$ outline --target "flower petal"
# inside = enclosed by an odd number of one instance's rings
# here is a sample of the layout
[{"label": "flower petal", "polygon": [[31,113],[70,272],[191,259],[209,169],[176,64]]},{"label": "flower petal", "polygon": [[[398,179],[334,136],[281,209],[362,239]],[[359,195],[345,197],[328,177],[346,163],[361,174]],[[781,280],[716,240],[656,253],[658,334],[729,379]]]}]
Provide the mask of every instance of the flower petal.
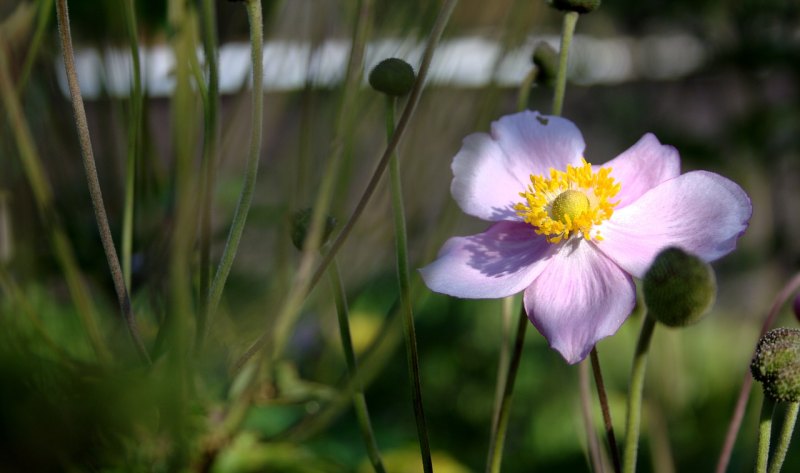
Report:
[{"label": "flower petal", "polygon": [[488,221],[513,220],[519,219],[512,206],[523,200],[519,193],[526,189],[529,174],[514,174],[506,156],[495,141],[486,133],[477,133],[468,136],[464,139],[462,147],[453,160],[452,169],[454,176],[450,187],[453,197],[465,213]]},{"label": "flower petal", "polygon": [[560,250],[551,260],[546,268],[524,293],[525,308],[530,320],[548,341],[551,347],[559,352],[569,364],[573,364],[583,360],[598,341],[615,333],[631,312],[635,303],[635,289],[632,279],[620,268],[607,258],[590,243],[583,240],[574,240],[562,246]]},{"label": "flower petal", "polygon": [[493,225],[485,233],[464,237],[455,237],[448,240],[440,251],[437,260],[419,270],[427,286],[433,291],[463,298],[499,298],[521,292],[537,277],[544,267],[553,246],[546,242],[545,238],[534,233],[533,226],[520,222],[500,222]]},{"label": "flower petal", "polygon": [[578,165],[585,146],[582,136],[573,123],[560,117],[543,116],[535,112],[528,111],[503,117],[492,124],[491,134],[479,133],[467,136],[452,163],[454,178],[451,185],[452,195],[465,213],[490,221],[509,220],[519,220],[512,206],[522,200],[519,193],[524,191],[530,182],[529,176],[549,173],[551,167],[562,170],[569,164]]},{"label": "flower petal", "polygon": [[639,141],[617,157],[601,166],[603,168],[612,167],[611,175],[617,183],[621,183],[621,188],[614,200],[620,201],[615,209],[620,209],[630,204],[652,188],[665,181],[677,177],[680,173],[680,158],[678,152],[674,147],[661,144],[653,134],[647,133]]},{"label": "flower petal", "polygon": [[752,208],[749,197],[737,184],[717,174],[703,171],[694,171],[665,182],[650,190],[629,206],[614,212],[611,218],[598,228],[603,240],[597,243],[598,248],[625,270],[637,277],[642,277],[659,251],[668,246],[677,246],[707,261],[718,259],[734,249],[738,238],[745,230],[752,213]]},{"label": "flower petal", "polygon": [[550,168],[565,170],[568,164],[579,165],[585,148],[583,137],[574,123],[561,117],[540,115],[538,112],[524,111],[519,113],[505,116],[492,123],[491,136],[499,145],[508,158],[508,165],[513,175],[521,175],[526,185],[530,182],[527,177],[531,174],[537,175],[548,174]]}]

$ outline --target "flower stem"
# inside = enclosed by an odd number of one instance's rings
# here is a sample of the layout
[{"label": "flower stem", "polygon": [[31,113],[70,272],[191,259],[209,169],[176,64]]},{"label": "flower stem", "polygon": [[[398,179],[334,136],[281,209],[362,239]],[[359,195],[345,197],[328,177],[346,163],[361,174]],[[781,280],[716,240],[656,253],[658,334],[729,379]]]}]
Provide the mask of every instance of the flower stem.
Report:
[{"label": "flower stem", "polygon": [[143,101],[137,27],[136,24],[134,0],[124,0],[124,10],[127,26],[127,31],[132,60],[133,92],[130,99],[131,112],[129,130],[129,140],[126,167],[124,205],[123,216],[121,249],[122,257],[122,272],[126,288],[130,291],[131,287],[131,260],[133,233],[136,168],[141,140],[141,120]]},{"label": "flower stem", "polygon": [[[434,51],[457,0],[449,0],[441,9],[433,28],[424,52],[417,79],[389,143],[367,186],[348,220],[317,266],[310,279],[307,275],[309,265],[302,260],[293,286],[276,318],[275,337],[278,341],[272,351],[276,353],[281,352],[280,337],[290,324],[290,320],[307,293],[316,285],[335,255],[341,247],[359,218],[376,189],[391,156],[405,131],[418,102]],[[257,339],[233,365],[231,371],[236,372],[254,355],[264,346],[268,339],[268,334],[264,333]],[[321,233],[322,213],[317,214],[324,206],[316,205],[314,211],[307,241],[318,241],[317,231]]]},{"label": "flower stem", "polygon": [[518,94],[517,101],[517,111],[527,110],[529,101],[531,89],[538,73],[538,68],[531,68],[531,69],[522,81]]},{"label": "flower stem", "polygon": [[[256,183],[262,140],[263,92],[263,25],[261,5],[260,0],[247,0],[246,6],[250,27],[251,59],[252,65],[252,86],[251,129],[249,150],[243,185],[223,252],[209,291],[207,306],[207,318],[213,317],[218,307],[225,284],[233,264],[251,205]],[[204,334],[208,331],[210,321],[206,319],[204,323]]]},{"label": "flower stem", "polygon": [[612,422],[610,409],[602,374],[598,353],[596,347],[593,347],[590,354],[591,364],[597,390],[598,397],[602,412],[608,445],[610,451],[615,473],[621,472],[621,465],[618,448]]},{"label": "flower stem", "polygon": [[593,471],[597,473],[604,472],[603,458],[601,458],[600,447],[593,421],[591,398],[589,384],[590,370],[589,361],[585,361],[580,364],[579,371],[579,388],[581,403],[581,411],[586,432],[587,440]]},{"label": "flower stem", "polygon": [[[410,380],[412,384],[412,398],[423,465],[424,473],[431,473],[433,470],[427,429],[422,397],[418,355],[410,288],[410,278],[408,256],[406,223],[402,192],[402,186],[398,156],[396,152],[391,155],[390,166],[390,189],[392,200],[396,246],[397,267],[400,297],[404,322],[404,332],[405,338]],[[395,128],[395,97],[387,97],[386,122],[387,140],[390,140]]]},{"label": "flower stem", "polygon": [[756,473],[767,473],[767,469],[771,436],[772,422],[772,418],[775,410],[776,402],[769,396],[765,395],[763,399],[759,423],[759,434],[757,460],[755,469]]},{"label": "flower stem", "polygon": [[99,232],[122,314],[133,342],[141,357],[146,364],[151,364],[150,358],[139,334],[119,260],[117,254],[107,217],[92,149],[88,125],[76,71],[69,21],[68,10],[66,0],[57,0],[56,5],[59,34],[67,79],[71,97],[86,178]]},{"label": "flower stem", "polygon": [[328,272],[333,289],[340,334],[350,379],[354,384],[352,399],[356,415],[370,461],[376,473],[386,473],[383,465],[375,436],[371,424],[364,393],[363,385],[359,376],[356,358],[352,343],[349,321],[349,312],[345,292],[335,258]]},{"label": "flower stem", "polygon": [[574,33],[579,14],[573,11],[565,13],[563,22],[559,58],[559,63],[557,73],[553,103],[553,115],[561,116],[564,98],[566,85],[567,66],[569,50]]},{"label": "flower stem", "polygon": [[432,58],[437,45],[452,12],[457,4],[457,0],[448,0],[441,9],[429,37],[417,75],[416,81],[407,101],[406,105],[389,140],[386,148],[371,178],[349,218],[312,276],[310,281],[309,288],[313,288],[336,253],[341,247],[363,212],[377,187],[390,159],[405,131],[418,103]]},{"label": "flower stem", "polygon": [[[336,117],[334,137],[312,210],[311,220],[296,273],[290,289],[274,319],[274,325],[270,331],[264,333],[236,363],[239,367],[253,354],[257,352],[267,343],[271,343],[270,349],[264,351],[264,355],[274,359],[281,355],[290,337],[291,330],[299,314],[304,300],[314,285],[309,280],[323,233],[324,221],[332,200],[336,182],[342,164],[347,127],[344,123],[349,121],[355,102],[356,93],[360,85],[363,68],[363,62],[368,34],[373,0],[359,0],[356,10],[357,14],[345,76],[342,97],[339,103]],[[331,252],[330,248],[323,259]]]},{"label": "flower stem", "polygon": [[110,356],[108,349],[101,335],[97,319],[97,313],[87,287],[80,274],[74,252],[58,216],[53,206],[53,194],[29,127],[23,113],[19,98],[14,92],[4,49],[0,47],[0,102],[6,110],[8,121],[16,141],[23,168],[34,197],[39,215],[50,238],[50,242],[59,265],[64,275],[68,289],[89,341],[98,359],[104,362],[108,360]]},{"label": "flower stem", "polygon": [[492,437],[490,441],[487,464],[486,473],[499,473],[502,461],[502,457],[511,404],[516,376],[520,363],[526,330],[529,323],[523,304],[520,310],[517,327],[516,337],[505,381],[502,398],[496,424],[493,428]]},{"label": "flower stem", "polygon": [[513,313],[514,297],[510,296],[502,299],[501,317],[502,321],[502,330],[500,351],[498,361],[498,367],[492,420],[490,438],[490,446],[493,442],[497,434],[497,426],[502,405],[505,383],[508,376],[508,370],[510,362],[512,346],[512,341],[511,324]]},{"label": "flower stem", "polygon": [[29,79],[34,63],[42,44],[46,32],[49,31],[49,25],[54,2],[53,0],[44,0],[38,2],[37,23],[33,38],[27,52],[16,87],[17,95],[21,97],[25,87],[29,84]]},{"label": "flower stem", "polygon": [[[749,366],[744,372],[744,377],[735,408],[726,435],[725,439],[717,464],[715,473],[724,473],[727,469],[733,450],[736,439],[742,423],[753,381],[752,375]],[[759,337],[763,336],[772,326],[781,309],[791,296],[797,292],[800,287],[800,273],[798,273],[786,284],[776,296],[764,321]]]},{"label": "flower stem", "polygon": [[200,223],[199,301],[195,347],[196,351],[201,349],[206,335],[211,269],[210,253],[211,239],[211,210],[216,178],[216,168],[217,146],[219,134],[218,123],[219,91],[219,77],[216,34],[217,24],[214,4],[213,0],[203,0],[201,5],[202,35],[204,53],[208,74],[207,99],[204,104],[205,108],[204,121],[202,175],[202,195]]},{"label": "flower stem", "polygon": [[640,427],[643,389],[646,368],[647,354],[656,322],[645,314],[642,327],[635,351],[628,398],[627,420],[623,469],[625,473],[635,473],[638,448],[638,443]]},{"label": "flower stem", "polygon": [[787,410],[781,432],[778,444],[774,451],[773,459],[769,466],[769,473],[779,473],[781,469],[787,453],[800,408],[800,402],[791,402]]}]

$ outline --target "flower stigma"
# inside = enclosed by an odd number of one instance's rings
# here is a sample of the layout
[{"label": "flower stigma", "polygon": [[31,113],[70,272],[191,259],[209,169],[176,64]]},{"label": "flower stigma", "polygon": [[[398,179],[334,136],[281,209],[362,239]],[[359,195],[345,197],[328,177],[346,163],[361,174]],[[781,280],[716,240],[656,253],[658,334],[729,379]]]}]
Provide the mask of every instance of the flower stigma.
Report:
[{"label": "flower stigma", "polygon": [[533,226],[537,234],[545,236],[549,243],[558,243],[580,233],[587,240],[599,241],[603,239],[597,230],[593,231],[593,227],[610,218],[618,201],[610,201],[619,191],[621,186],[610,176],[611,168],[602,168],[594,172],[590,164],[581,158],[582,164],[576,167],[568,164],[566,172],[550,168],[549,177],[532,174],[526,191],[519,194],[525,201],[515,205],[514,210],[527,223]]}]

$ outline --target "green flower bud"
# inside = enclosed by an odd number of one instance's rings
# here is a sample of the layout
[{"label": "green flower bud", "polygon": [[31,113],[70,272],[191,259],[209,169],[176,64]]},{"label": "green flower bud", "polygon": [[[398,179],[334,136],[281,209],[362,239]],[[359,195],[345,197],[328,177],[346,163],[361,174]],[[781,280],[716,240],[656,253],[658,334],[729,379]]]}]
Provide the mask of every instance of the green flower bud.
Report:
[{"label": "green flower bud", "polygon": [[537,69],[536,80],[538,84],[551,86],[555,83],[555,79],[557,75],[558,63],[558,54],[550,44],[545,42],[539,42],[536,47],[533,54],[532,60]]},{"label": "green flower bud", "polygon": [[800,329],[779,328],[770,331],[760,339],[757,345],[756,352],[750,366],[753,377],[761,383],[765,394],[775,400],[781,402],[795,402],[800,401]]},{"label": "green flower bud", "polygon": [[[291,239],[293,244],[298,250],[302,250],[304,244],[311,224],[313,213],[312,208],[306,208],[294,212],[291,217]],[[320,245],[324,244],[328,239],[332,233],[337,222],[335,218],[328,216],[325,219],[322,237]]]},{"label": "green flower bud", "polygon": [[695,256],[687,253],[678,248],[672,247],[660,251],[643,278],[643,293],[649,316],[670,327],[686,326],[697,322],[704,316],[714,303],[716,295],[716,285],[714,273],[710,266]]},{"label": "green flower bud", "polygon": [[549,0],[550,6],[561,11],[572,11],[583,14],[589,13],[597,9],[601,4],[601,0]]},{"label": "green flower bud", "polygon": [[406,62],[397,58],[389,58],[382,61],[372,69],[369,75],[369,82],[372,88],[378,91],[394,97],[399,97],[408,94],[412,89],[416,80],[415,72],[411,66]]}]

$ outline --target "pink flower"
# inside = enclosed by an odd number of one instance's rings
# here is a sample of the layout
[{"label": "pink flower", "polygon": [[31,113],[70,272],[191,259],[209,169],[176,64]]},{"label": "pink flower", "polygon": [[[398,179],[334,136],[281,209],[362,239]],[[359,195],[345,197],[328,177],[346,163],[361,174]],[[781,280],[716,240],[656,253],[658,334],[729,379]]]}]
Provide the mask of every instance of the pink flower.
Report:
[{"label": "pink flower", "polygon": [[524,291],[524,306],[530,320],[554,348],[571,364],[581,361],[599,340],[615,333],[632,311],[636,299],[632,277],[641,278],[659,251],[668,246],[677,246],[709,262],[731,252],[746,228],[753,209],[747,195],[737,184],[719,175],[699,170],[680,175],[680,158],[675,148],[661,144],[652,134],[647,134],[628,150],[600,167],[584,162],[584,140],[575,125],[566,119],[528,111],[504,117],[492,124],[490,134],[478,133],[467,136],[453,162],[452,195],[465,213],[494,223],[483,234],[448,239],[434,262],[420,270],[425,283],[433,291],[464,298],[500,298]]}]

